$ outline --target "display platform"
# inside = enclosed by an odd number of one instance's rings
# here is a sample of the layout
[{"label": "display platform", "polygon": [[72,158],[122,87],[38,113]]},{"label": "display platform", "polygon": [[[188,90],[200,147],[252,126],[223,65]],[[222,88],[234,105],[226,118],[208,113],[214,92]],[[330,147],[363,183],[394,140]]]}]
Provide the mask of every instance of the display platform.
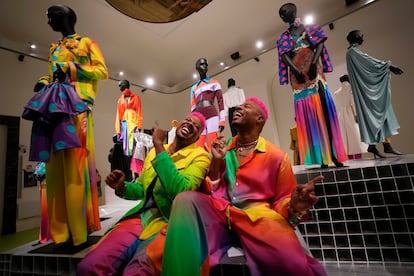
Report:
[{"label": "display platform", "polygon": [[[414,275],[414,155],[410,154],[379,159],[367,156],[362,159],[346,161],[344,167],[338,168],[333,165],[323,169],[318,166],[295,166],[294,170],[298,183],[304,183],[318,175],[324,175],[324,181],[316,186],[316,194],[321,198],[311,211],[308,221],[299,225],[299,229],[312,255],[324,264],[329,275]],[[60,252],[52,252],[34,253],[46,245],[33,242],[0,254],[0,275],[76,275],[76,265],[88,251],[89,247],[68,254]],[[93,243],[129,209],[137,203],[122,200],[101,207],[102,230],[91,234]],[[220,265],[211,271],[211,275],[250,275],[243,256],[232,257],[225,256]]]}]

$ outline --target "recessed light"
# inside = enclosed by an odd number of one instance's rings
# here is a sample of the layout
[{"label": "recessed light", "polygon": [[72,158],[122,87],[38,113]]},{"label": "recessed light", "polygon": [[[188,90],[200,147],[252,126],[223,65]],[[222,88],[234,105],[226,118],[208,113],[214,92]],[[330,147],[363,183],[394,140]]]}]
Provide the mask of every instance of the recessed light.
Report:
[{"label": "recessed light", "polygon": [[154,83],[154,79],[150,77],[146,79],[146,81],[147,85],[152,86]]},{"label": "recessed light", "polygon": [[36,47],[37,47],[35,43],[29,42],[28,43],[28,47],[31,49],[36,49]]},{"label": "recessed light", "polygon": [[263,46],[263,42],[261,41],[257,41],[256,44],[256,48],[261,49]]},{"label": "recessed light", "polygon": [[312,24],[314,21],[314,19],[312,15],[307,15],[309,16],[306,16],[304,20],[306,26],[307,25]]}]

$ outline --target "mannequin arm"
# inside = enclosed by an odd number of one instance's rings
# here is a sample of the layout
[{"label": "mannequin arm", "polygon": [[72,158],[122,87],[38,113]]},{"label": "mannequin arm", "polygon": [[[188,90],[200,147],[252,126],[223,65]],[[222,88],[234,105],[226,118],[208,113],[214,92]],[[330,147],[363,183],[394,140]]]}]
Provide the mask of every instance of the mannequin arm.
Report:
[{"label": "mannequin arm", "polygon": [[292,71],[296,78],[299,83],[304,83],[305,81],[305,77],[303,73],[295,66],[291,59],[288,55],[287,53],[285,54],[283,54],[282,57],[281,57],[283,61]]},{"label": "mannequin arm", "polygon": [[323,47],[323,43],[319,43],[316,47],[314,52],[314,56],[312,60],[312,62],[309,69],[308,75],[310,79],[311,80],[315,79],[317,75],[317,63],[321,55]]},{"label": "mannequin arm", "polygon": [[399,75],[403,74],[403,70],[396,66],[392,65],[391,64],[389,68],[391,72],[397,75]]}]

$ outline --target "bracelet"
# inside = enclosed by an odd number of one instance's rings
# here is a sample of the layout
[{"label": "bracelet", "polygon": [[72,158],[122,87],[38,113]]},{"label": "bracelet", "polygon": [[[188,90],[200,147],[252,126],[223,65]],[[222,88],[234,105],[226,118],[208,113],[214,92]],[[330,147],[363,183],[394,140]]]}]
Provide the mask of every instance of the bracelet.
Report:
[{"label": "bracelet", "polygon": [[289,201],[288,205],[289,223],[292,227],[296,227],[301,221],[301,220],[307,213],[307,211],[303,211],[299,212],[294,210]]}]

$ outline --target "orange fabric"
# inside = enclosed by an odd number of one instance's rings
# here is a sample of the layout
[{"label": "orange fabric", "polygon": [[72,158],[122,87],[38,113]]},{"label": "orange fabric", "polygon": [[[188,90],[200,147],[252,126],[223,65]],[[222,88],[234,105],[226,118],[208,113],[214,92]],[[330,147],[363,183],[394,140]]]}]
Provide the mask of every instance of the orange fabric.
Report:
[{"label": "orange fabric", "polygon": [[211,132],[206,135],[204,134],[200,135],[200,138],[197,140],[196,145],[203,148],[208,152],[210,152],[212,142],[217,138],[218,134],[217,132]]},{"label": "orange fabric", "polygon": [[160,234],[147,246],[146,251],[147,255],[151,260],[158,271],[162,271],[162,259],[164,251],[164,248],[166,236],[165,237],[168,225],[167,227],[166,225],[160,232]]},{"label": "orange fabric", "polygon": [[[137,115],[129,117],[133,119],[132,125],[133,123],[137,128],[142,129],[143,125],[143,116],[142,111],[141,100],[139,96],[131,92],[131,90],[126,88],[122,93],[121,97],[118,100],[117,106],[117,110],[115,126],[116,133],[119,134],[121,130],[120,127],[120,121],[124,119],[124,114],[127,109],[131,111]],[[128,103],[125,99],[129,96]]]}]

